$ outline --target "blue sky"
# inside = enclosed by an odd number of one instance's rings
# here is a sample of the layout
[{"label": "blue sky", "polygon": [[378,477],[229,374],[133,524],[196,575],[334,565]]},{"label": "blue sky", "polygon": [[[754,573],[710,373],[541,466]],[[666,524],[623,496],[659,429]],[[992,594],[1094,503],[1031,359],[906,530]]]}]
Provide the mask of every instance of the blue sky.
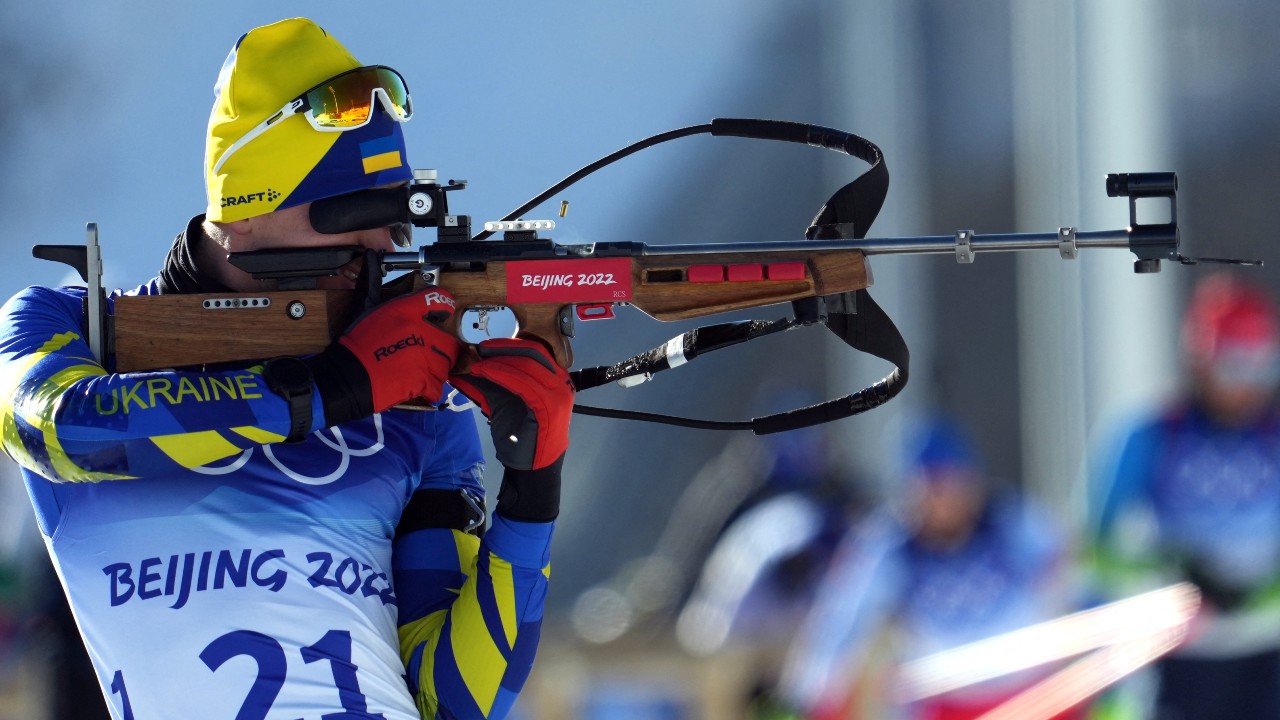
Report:
[{"label": "blue sky", "polygon": [[[6,296],[26,284],[69,281],[60,268],[29,259],[31,243],[82,243],[86,221],[100,224],[108,286],[131,286],[152,276],[170,240],[204,204],[202,161],[204,135],[216,72],[237,37],[251,27],[298,15],[311,17],[335,35],[363,62],[394,65],[407,77],[418,113],[405,129],[413,165],[439,169],[442,178],[468,179],[471,187],[453,201],[452,210],[473,215],[477,223],[500,216],[581,165],[633,141],[661,131],[736,113],[732,100],[752,75],[742,62],[762,55],[773,10],[753,10],[728,1],[685,3],[668,0],[638,4],[551,2],[505,3],[383,2],[372,4],[232,1],[213,4],[142,2],[94,4],[59,1],[14,7],[0,13],[15,33],[29,42],[21,56],[29,74],[41,72],[32,112],[21,111],[17,135],[9,140],[3,203],[12,260],[0,267],[0,288]],[[597,234],[617,222],[619,210],[633,206],[637,188],[671,170],[688,147],[674,151],[656,151],[626,162],[575,189],[558,239]]]}]

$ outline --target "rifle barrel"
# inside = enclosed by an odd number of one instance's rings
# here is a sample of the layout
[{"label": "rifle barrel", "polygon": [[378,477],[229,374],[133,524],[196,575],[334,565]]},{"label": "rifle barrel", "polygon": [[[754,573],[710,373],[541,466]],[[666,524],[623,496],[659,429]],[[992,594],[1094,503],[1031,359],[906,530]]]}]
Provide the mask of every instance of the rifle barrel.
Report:
[{"label": "rifle barrel", "polygon": [[[698,244],[646,245],[643,254],[652,256],[746,252],[771,252],[835,250],[860,250],[868,255],[887,254],[946,254],[956,252],[958,240],[956,235],[822,240],[715,243]],[[990,251],[1013,251],[1047,249],[1058,249],[1064,238],[1057,232],[1045,233],[1026,233],[970,234],[969,245],[973,252]],[[1080,247],[1129,249],[1130,237],[1127,230],[1080,232],[1075,233],[1075,244]]]},{"label": "rifle barrel", "polygon": [[[787,253],[850,250],[857,250],[869,255],[892,254],[954,254],[969,257],[979,252],[1055,249],[1072,258],[1078,247],[1132,249],[1134,239],[1128,230],[1077,232],[1070,228],[1062,228],[1058,232],[978,234],[968,231],[960,231],[953,235],[881,238],[680,244],[654,244],[635,242],[609,242],[575,245],[559,245],[551,241],[525,242],[492,241],[427,245],[416,251],[387,252],[383,256],[383,269],[388,271],[413,269],[435,263],[563,258],[582,258],[697,255],[744,253]],[[1170,235],[1167,241],[1161,236],[1144,244],[1176,248],[1176,235]]]}]

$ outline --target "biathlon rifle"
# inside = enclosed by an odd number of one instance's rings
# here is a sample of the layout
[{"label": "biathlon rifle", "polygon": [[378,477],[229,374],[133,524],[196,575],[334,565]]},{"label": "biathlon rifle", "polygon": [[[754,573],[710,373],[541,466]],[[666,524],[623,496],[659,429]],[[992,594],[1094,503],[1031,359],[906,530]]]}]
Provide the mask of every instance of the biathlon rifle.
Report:
[{"label": "biathlon rifle", "polygon": [[[472,237],[470,216],[450,214],[447,197],[466,182],[438,183],[435,171],[415,171],[413,183],[395,188],[370,190],[313,202],[309,216],[316,231],[332,233],[406,224],[436,229],[436,242],[401,251],[373,251],[351,246],[233,253],[229,262],[256,278],[277,280],[280,290],[253,294],[185,294],[115,297],[110,314],[101,283],[101,259],[96,227],[90,223],[86,246],[35,246],[34,256],[72,264],[89,285],[86,332],[96,356],[117,373],[241,362],[320,352],[362,310],[383,299],[436,286],[450,292],[458,302],[451,328],[470,344],[516,331],[501,319],[513,316],[520,335],[546,342],[560,365],[570,369],[575,322],[612,318],[615,305],[631,305],[657,320],[672,321],[789,302],[792,318],[721,323],[685,332],[659,347],[611,365],[575,370],[570,374],[579,391],[611,382],[633,385],[708,352],[796,327],[823,324],[854,348],[894,364],[894,372],[856,393],[808,407],[743,421],[704,420],[578,405],[576,412],[713,429],[747,429],[762,434],[808,426],[864,412],[892,399],[908,382],[909,352],[898,330],[865,290],[872,282],[864,256],[893,253],[953,253],[960,263],[971,263],[978,252],[1049,249],[1073,259],[1080,248],[1124,248],[1135,254],[1135,273],[1157,272],[1162,261],[1252,263],[1245,261],[1188,258],[1180,255],[1176,207],[1177,177],[1171,172],[1112,174],[1105,179],[1108,196],[1130,198],[1128,228],[1087,232],[1065,227],[1049,233],[977,234],[965,229],[948,236],[866,238],[888,190],[888,172],[880,148],[857,135],[825,127],[773,120],[719,119],[663,133],[628,146],[578,170]],[[802,241],[652,245],[636,242],[557,243],[538,234],[553,228],[555,222],[521,220],[528,211],[599,168],[658,143],[707,132],[711,135],[794,142],[850,154],[871,167],[835,193],[819,211]],[[363,253],[365,269],[357,290],[317,290],[316,279],[333,275]],[[1139,223],[1138,200],[1168,200],[1167,222]]]}]

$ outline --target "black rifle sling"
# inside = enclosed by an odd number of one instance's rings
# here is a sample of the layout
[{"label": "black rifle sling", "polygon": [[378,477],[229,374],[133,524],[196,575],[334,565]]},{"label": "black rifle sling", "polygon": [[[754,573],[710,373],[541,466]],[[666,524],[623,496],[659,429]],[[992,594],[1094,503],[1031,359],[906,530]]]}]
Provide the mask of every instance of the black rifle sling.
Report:
[{"label": "black rifle sling", "polygon": [[[816,425],[861,413],[888,402],[902,390],[908,380],[909,352],[899,330],[865,290],[793,303],[797,318],[769,322],[757,320],[708,326],[684,333],[663,346],[611,366],[588,368],[570,373],[576,388],[582,390],[609,382],[649,375],[687,362],[701,354],[804,325],[822,322],[849,346],[893,363],[895,370],[880,381],[849,395],[807,407],[742,421],[719,421],[578,405],[573,410],[585,415],[647,421],[703,429],[748,430],[761,435]],[[836,192],[819,211],[806,233],[807,239],[863,239],[882,206],[887,193],[889,176],[881,151],[872,143],[851,133],[802,123],[744,119],[715,119],[708,130],[711,134],[803,143],[850,154],[870,164],[871,168]]]},{"label": "black rifle sling", "polygon": [[796,323],[788,318],[775,321],[752,320],[725,323],[701,327],[684,333],[663,345],[610,366],[600,366],[570,372],[576,390],[580,391],[609,383],[640,376],[646,379],[653,374],[688,362],[705,353],[739,344],[748,340],[796,327]]}]

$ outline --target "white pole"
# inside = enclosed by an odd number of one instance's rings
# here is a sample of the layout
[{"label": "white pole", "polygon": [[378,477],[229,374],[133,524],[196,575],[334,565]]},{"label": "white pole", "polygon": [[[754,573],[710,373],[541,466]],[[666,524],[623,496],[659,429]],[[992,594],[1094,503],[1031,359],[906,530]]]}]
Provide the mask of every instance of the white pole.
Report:
[{"label": "white pole", "polygon": [[[1166,4],[1159,0],[1082,0],[1080,16],[1080,165],[1082,222],[1093,227],[1128,221],[1127,200],[1106,197],[1102,189],[1106,173],[1175,170],[1169,119]],[[1114,424],[1120,416],[1152,403],[1171,389],[1177,377],[1176,330],[1178,322],[1177,291],[1183,269],[1166,261],[1160,274],[1134,275],[1130,258],[1110,258],[1111,252],[1100,252],[1084,258],[1081,288],[1084,305],[1085,417],[1091,432],[1115,435]]]},{"label": "white pole", "polygon": [[[1079,4],[1012,0],[1018,224],[1076,225],[1081,231],[1123,227],[1128,221],[1128,201],[1105,196],[1104,180],[1106,173],[1173,170],[1167,115],[1163,14],[1160,0],[1082,0]],[[1024,254],[1019,260],[1019,306],[1024,476],[1048,500],[1082,514],[1083,480],[1093,446],[1089,434],[1108,430],[1119,415],[1151,401],[1168,388],[1177,370],[1174,352],[1176,266],[1156,275],[1134,275],[1130,253],[1108,250],[1082,253],[1074,263],[1046,254]]]},{"label": "white pole", "polygon": [[[1054,507],[1064,506],[1077,479],[1080,459],[1085,452],[1084,369],[1081,297],[1081,268],[1078,260],[1065,260],[1056,253],[1020,253],[1017,262],[1020,395],[1022,426],[1022,476],[1027,488]],[[1075,4],[1014,0],[1011,4],[1011,42],[1014,124],[1015,212],[1018,229],[1075,226],[1082,230],[1102,229],[1082,223],[1079,191],[1079,91],[1076,8]],[[1108,260],[1116,261],[1115,251],[1102,251]],[[1101,183],[1092,191],[1102,193]]]}]

